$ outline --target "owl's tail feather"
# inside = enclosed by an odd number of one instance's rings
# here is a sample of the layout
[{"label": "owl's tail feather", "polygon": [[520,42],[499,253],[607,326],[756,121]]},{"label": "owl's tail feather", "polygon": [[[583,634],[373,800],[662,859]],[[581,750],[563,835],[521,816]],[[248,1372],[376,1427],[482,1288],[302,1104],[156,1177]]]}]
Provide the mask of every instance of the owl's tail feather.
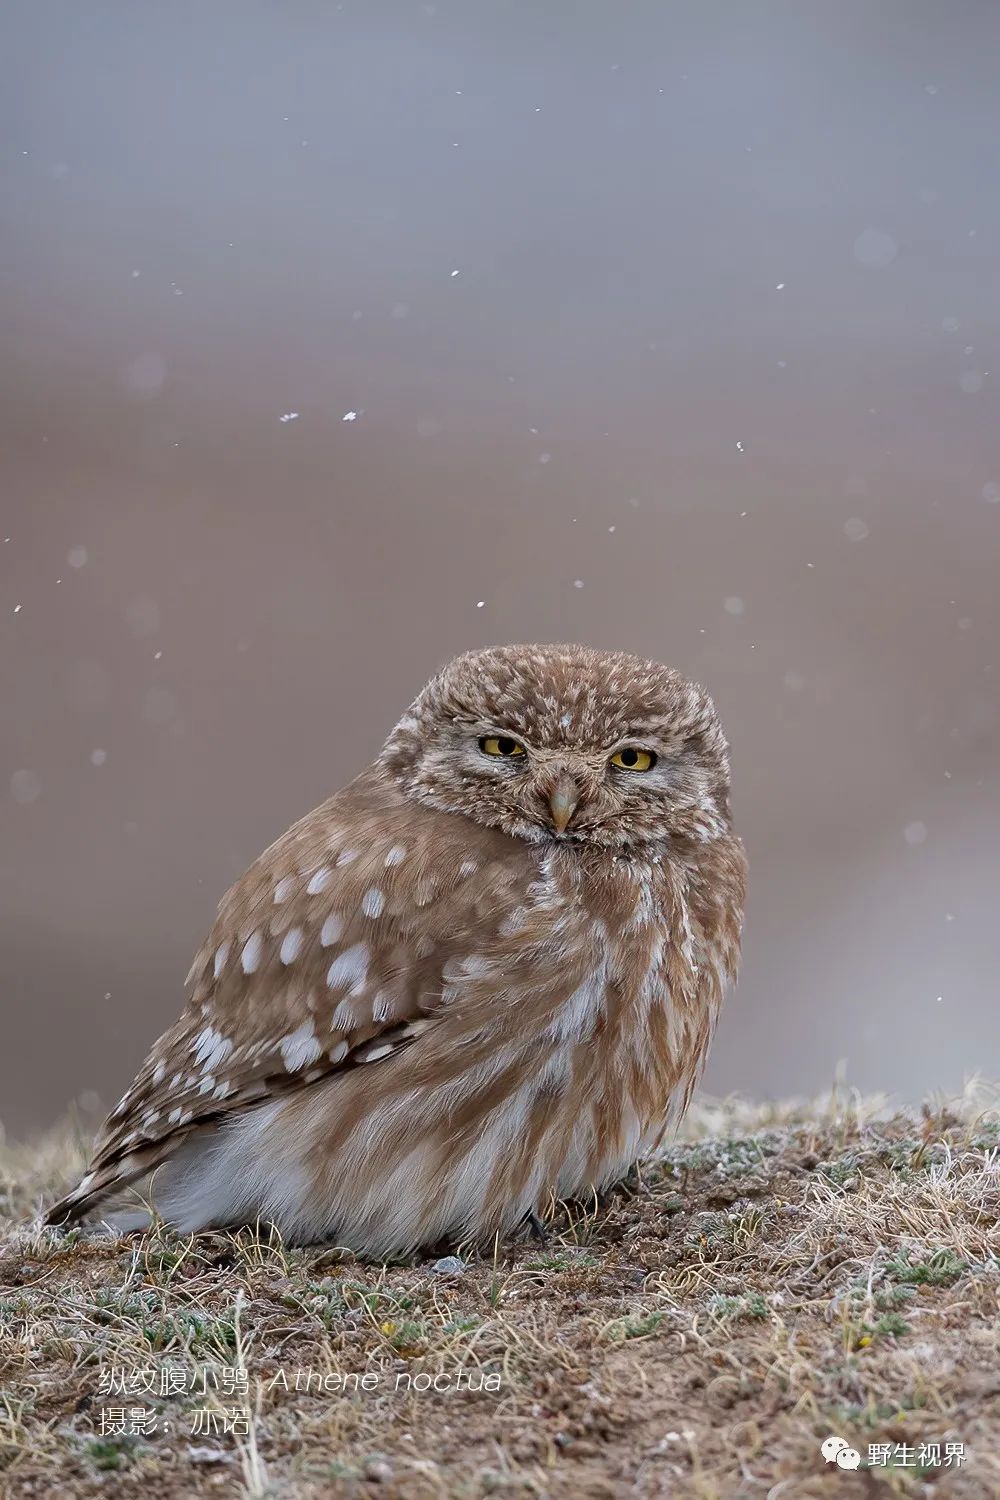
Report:
[{"label": "owl's tail feather", "polygon": [[123,1190],[150,1173],[171,1154],[178,1144],[178,1137],[172,1137],[168,1145],[163,1142],[151,1142],[88,1172],[73,1190],[60,1199],[46,1211],[42,1218],[43,1225],[67,1227],[84,1219],[108,1197]]}]

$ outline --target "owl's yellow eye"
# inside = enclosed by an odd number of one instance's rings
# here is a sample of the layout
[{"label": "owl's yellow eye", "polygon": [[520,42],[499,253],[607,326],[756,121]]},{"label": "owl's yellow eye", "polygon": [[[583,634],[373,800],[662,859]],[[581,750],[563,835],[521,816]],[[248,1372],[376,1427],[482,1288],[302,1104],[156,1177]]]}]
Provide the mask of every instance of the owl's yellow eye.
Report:
[{"label": "owl's yellow eye", "polygon": [[496,757],[511,759],[525,757],[525,749],[521,744],[512,738],[504,736],[490,736],[479,739],[479,748],[484,754]]},{"label": "owl's yellow eye", "polygon": [[645,772],[651,770],[656,763],[657,757],[653,752],[629,747],[615,752],[610,759],[610,764],[617,768],[630,771]]}]

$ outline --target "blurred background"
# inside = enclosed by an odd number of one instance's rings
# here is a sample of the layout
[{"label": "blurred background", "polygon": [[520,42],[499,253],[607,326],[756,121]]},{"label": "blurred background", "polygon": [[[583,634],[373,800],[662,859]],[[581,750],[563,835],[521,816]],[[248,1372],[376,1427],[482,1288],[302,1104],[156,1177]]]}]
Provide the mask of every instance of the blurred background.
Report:
[{"label": "blurred background", "polygon": [[996,191],[1000,11],[983,3],[597,3],[191,2],[9,0],[0,23],[0,434],[3,480],[0,496],[0,1119],[13,1135],[45,1125],[76,1098],[112,1104],[180,1005],[183,976],[224,890],[286,825],[358,772],[429,674],[456,651],[501,641],[577,639],[675,663],[712,691],[732,742],[736,812],[753,870],[742,981],[725,1014],[705,1084],[764,1096],[817,1091],[845,1058],[849,1082],[909,1099],[999,1070],[997,860],[1000,826],[1000,426],[1000,198]]}]

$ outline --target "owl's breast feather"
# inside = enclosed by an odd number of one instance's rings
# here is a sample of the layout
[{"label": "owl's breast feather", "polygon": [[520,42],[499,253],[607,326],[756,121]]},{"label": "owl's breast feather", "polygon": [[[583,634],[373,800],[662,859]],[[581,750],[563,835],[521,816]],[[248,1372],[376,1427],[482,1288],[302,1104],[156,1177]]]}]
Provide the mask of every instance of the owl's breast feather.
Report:
[{"label": "owl's breast feather", "polygon": [[630,1148],[631,1138],[661,1131],[670,1114],[684,1110],[707,1055],[727,982],[735,973],[742,916],[744,864],[740,842],[726,839],[724,847],[699,849],[697,863],[671,860],[574,860],[570,853],[550,864],[547,883],[563,891],[563,932],[576,914],[578,940],[590,953],[586,974],[565,1000],[553,1024],[552,1035],[570,1051],[575,1096],[593,1101],[595,1133],[605,1134],[608,1159]]}]

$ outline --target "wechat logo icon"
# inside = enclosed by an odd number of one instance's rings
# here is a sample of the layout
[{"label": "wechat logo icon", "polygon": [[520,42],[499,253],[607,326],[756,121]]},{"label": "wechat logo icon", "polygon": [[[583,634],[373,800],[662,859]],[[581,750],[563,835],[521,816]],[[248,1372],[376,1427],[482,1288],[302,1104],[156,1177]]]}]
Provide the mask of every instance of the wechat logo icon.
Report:
[{"label": "wechat logo icon", "polygon": [[850,1470],[856,1470],[861,1462],[861,1456],[858,1450],[851,1448],[843,1438],[831,1434],[821,1445],[820,1451],[826,1463],[836,1463],[839,1468]]}]

